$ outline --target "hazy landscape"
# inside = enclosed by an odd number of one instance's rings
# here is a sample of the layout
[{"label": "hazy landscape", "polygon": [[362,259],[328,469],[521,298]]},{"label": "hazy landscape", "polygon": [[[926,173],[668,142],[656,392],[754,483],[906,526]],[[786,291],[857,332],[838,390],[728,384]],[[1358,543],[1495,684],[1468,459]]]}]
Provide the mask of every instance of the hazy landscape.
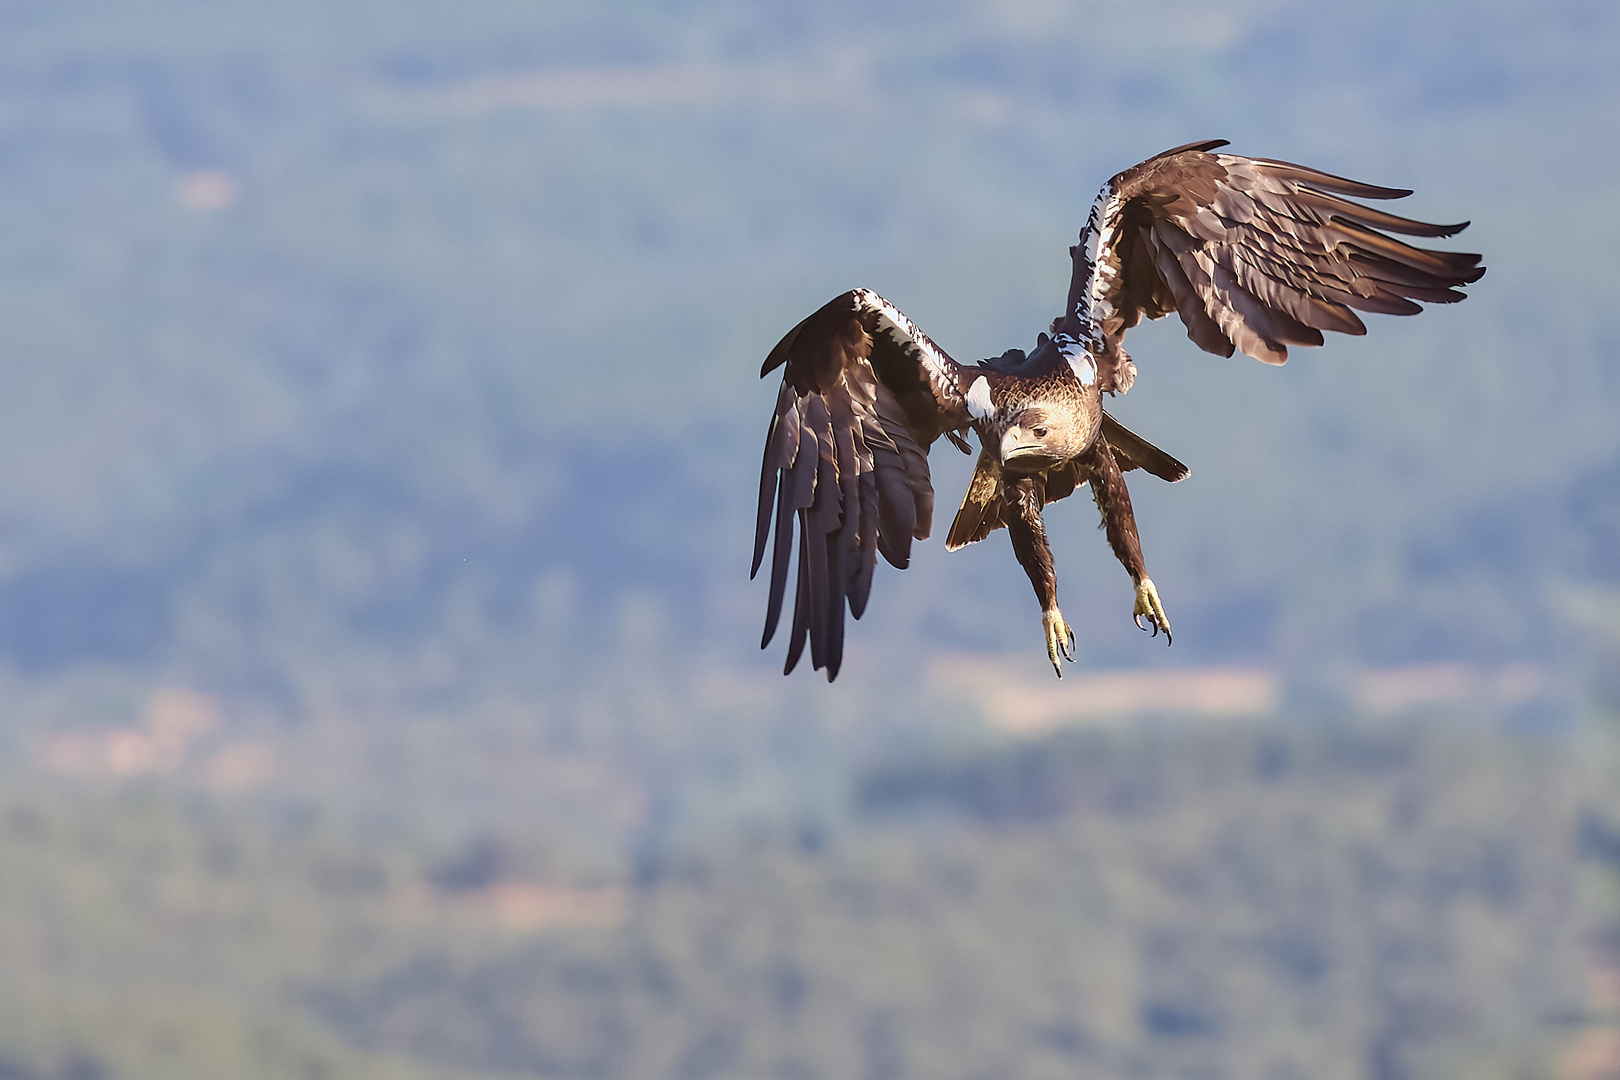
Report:
[{"label": "hazy landscape", "polygon": [[[1614,867],[1620,860],[1620,783],[1608,727],[1620,706],[1620,333],[1615,329],[1620,11],[1605,3],[1179,3],[785,4],[85,3],[0,9],[0,993],[0,1078],[417,1076],[486,1077],[1582,1077],[1620,1067]],[[1472,226],[1454,242],[1491,267],[1465,304],[1372,325],[1276,368],[1201,354],[1173,321],[1131,331],[1139,381],[1111,410],[1193,468],[1181,485],[1131,480],[1148,562],[1177,632],[1171,649],[1130,625],[1131,590],[1080,498],[1048,514],[1082,662],[1060,685],[1049,674],[1030,590],[1002,537],[950,555],[931,540],[904,574],[882,568],[835,685],[758,650],[765,588],[746,579],[759,451],[775,389],[755,378],[762,355],[793,322],[849,286],[878,288],[961,361],[1030,345],[1062,301],[1070,242],[1106,176],[1169,145],[1203,138],[1416,192],[1399,211]],[[955,506],[971,463],[942,444],[932,460],[942,519]]]}]

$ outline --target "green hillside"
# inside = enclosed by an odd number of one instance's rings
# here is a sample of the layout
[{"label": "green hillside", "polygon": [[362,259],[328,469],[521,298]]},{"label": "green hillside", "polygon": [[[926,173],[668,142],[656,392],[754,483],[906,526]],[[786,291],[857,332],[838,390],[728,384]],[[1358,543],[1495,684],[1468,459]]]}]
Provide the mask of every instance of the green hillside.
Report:
[{"label": "green hillside", "polygon": [[757,828],[614,870],[583,864],[533,824],[454,847],[394,833],[359,835],[318,816],[274,814],[150,787],[78,797],[14,788],[0,817],[0,941],[8,960],[0,1001],[0,1061],[13,1077],[480,1077],[1185,1076],[1188,1069],[1231,1075],[1545,1077],[1582,1029],[1581,942],[1601,925],[1575,907],[1582,869],[1575,841],[1575,760],[1563,749],[1431,725],[1400,731],[1281,728],[1060,738],[1020,750],[884,766],[868,774],[841,822]]}]

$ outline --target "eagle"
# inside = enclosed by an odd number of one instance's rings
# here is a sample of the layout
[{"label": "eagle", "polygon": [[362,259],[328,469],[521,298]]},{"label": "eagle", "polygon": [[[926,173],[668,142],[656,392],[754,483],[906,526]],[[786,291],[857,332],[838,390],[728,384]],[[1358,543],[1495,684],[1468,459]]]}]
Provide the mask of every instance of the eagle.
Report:
[{"label": "eagle", "polygon": [[1102,406],[1102,394],[1125,394],[1135,380],[1135,364],[1121,346],[1125,332],[1140,321],[1177,313],[1196,346],[1225,357],[1238,350],[1269,365],[1284,364],[1290,346],[1321,346],[1324,330],[1362,336],[1361,312],[1411,316],[1425,303],[1454,303],[1485,273],[1480,256],[1414,246],[1392,236],[1452,237],[1469,223],[1434,226],[1354,201],[1398,199],[1412,191],[1370,185],[1283,161],[1215,153],[1225,139],[1177,146],[1116,175],[1103,186],[1071,251],[1072,271],[1066,305],[1028,354],[1016,348],[973,365],[959,364],[883,296],[865,287],[841,294],[797,324],[768,352],[760,376],[784,369],[764,449],[751,577],[773,551],[762,649],[770,645],[783,611],[796,532],[799,555],[784,675],[796,668],[808,640],[813,667],[836,679],[843,658],[846,610],[858,620],[867,604],[878,553],[899,570],[908,567],[911,543],[930,536],[934,497],[926,454],[941,435],[968,454],[968,431],[980,442],[977,463],[945,542],[953,551],[1004,527],[1040,603],[1047,655],[1059,678],[1075,654],[1074,634],[1059,609],[1054,562],[1043,525],[1042,508],[1089,484],[1110,546],[1135,585],[1134,622],[1170,642],[1171,623],[1146,567],[1123,473],[1137,468],[1172,483],[1189,475],[1186,466],[1118,422]]}]

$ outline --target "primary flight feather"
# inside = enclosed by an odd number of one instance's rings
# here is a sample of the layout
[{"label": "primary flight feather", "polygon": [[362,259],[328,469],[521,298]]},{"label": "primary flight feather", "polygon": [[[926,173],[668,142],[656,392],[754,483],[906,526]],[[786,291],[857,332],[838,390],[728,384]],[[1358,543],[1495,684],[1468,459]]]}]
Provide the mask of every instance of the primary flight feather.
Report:
[{"label": "primary flight feather", "polygon": [[859,288],[835,298],[795,326],[768,354],[760,374],[785,369],[764,452],[752,573],[772,551],[764,648],[772,640],[784,609],[796,532],[799,552],[785,673],[795,668],[808,642],[813,667],[835,679],[842,661],[846,608],[857,620],[865,609],[878,553],[900,570],[908,565],[911,542],[930,535],[934,497],[925,454],[942,434],[965,452],[970,429],[980,440],[979,460],[945,543],[951,551],[1005,526],[1041,605],[1048,657],[1060,678],[1063,659],[1074,660],[1073,635],[1057,606],[1055,570],[1041,515],[1042,507],[1089,483],[1112,548],[1136,585],[1136,624],[1170,638],[1170,624],[1144,562],[1123,472],[1139,468],[1172,482],[1187,476],[1186,466],[1116,422],[1101,406],[1101,393],[1125,393],[1135,380],[1135,364],[1121,347],[1125,332],[1140,321],[1178,313],[1193,343],[1225,357],[1238,350],[1272,365],[1285,362],[1290,345],[1321,346],[1325,329],[1359,336],[1367,331],[1356,311],[1412,315],[1425,303],[1452,303],[1485,272],[1479,256],[1415,247],[1391,236],[1448,237],[1467,226],[1415,222],[1354,201],[1399,199],[1411,192],[1364,184],[1285,162],[1213,153],[1222,140],[1171,149],[1113,177],[1100,192],[1071,255],[1073,267],[1066,307],[1028,356],[1017,349],[973,366],[958,364],[892,304],[871,290]]}]

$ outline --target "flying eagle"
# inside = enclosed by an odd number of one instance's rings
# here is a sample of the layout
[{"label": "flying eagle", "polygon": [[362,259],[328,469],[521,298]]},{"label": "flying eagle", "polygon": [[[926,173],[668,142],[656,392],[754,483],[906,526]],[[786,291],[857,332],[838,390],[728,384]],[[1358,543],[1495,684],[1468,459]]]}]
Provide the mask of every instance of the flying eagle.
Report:
[{"label": "flying eagle", "polygon": [[1412,192],[1364,184],[1282,161],[1212,153],[1224,139],[1178,146],[1114,176],[1102,189],[1071,253],[1073,271],[1065,309],[1028,355],[1017,349],[973,366],[958,364],[891,303],[865,288],[832,299],[788,332],[765,359],[760,376],[785,368],[764,452],[752,574],[773,549],[763,648],[770,643],[782,614],[796,522],[800,552],[785,674],[796,667],[808,639],[813,666],[835,679],[843,656],[845,606],[857,620],[865,610],[878,552],[897,569],[908,566],[911,541],[929,537],[934,497],[925,453],[942,434],[966,454],[969,428],[981,443],[976,467],[945,543],[953,551],[1005,525],[1041,606],[1048,658],[1061,678],[1063,660],[1074,660],[1074,636],[1057,606],[1055,573],[1041,508],[1089,483],[1112,549],[1135,583],[1134,622],[1170,641],[1170,622],[1145,565],[1123,473],[1137,467],[1172,483],[1188,475],[1184,465],[1121,425],[1101,407],[1101,395],[1127,392],[1136,368],[1120,344],[1128,327],[1176,312],[1199,348],[1227,357],[1237,349],[1270,365],[1284,364],[1289,345],[1322,346],[1324,330],[1365,334],[1356,310],[1406,316],[1422,310],[1417,302],[1452,303],[1466,298],[1458,288],[1483,276],[1480,256],[1414,247],[1387,234],[1448,238],[1467,226],[1420,223],[1351,201],[1399,199]]}]

